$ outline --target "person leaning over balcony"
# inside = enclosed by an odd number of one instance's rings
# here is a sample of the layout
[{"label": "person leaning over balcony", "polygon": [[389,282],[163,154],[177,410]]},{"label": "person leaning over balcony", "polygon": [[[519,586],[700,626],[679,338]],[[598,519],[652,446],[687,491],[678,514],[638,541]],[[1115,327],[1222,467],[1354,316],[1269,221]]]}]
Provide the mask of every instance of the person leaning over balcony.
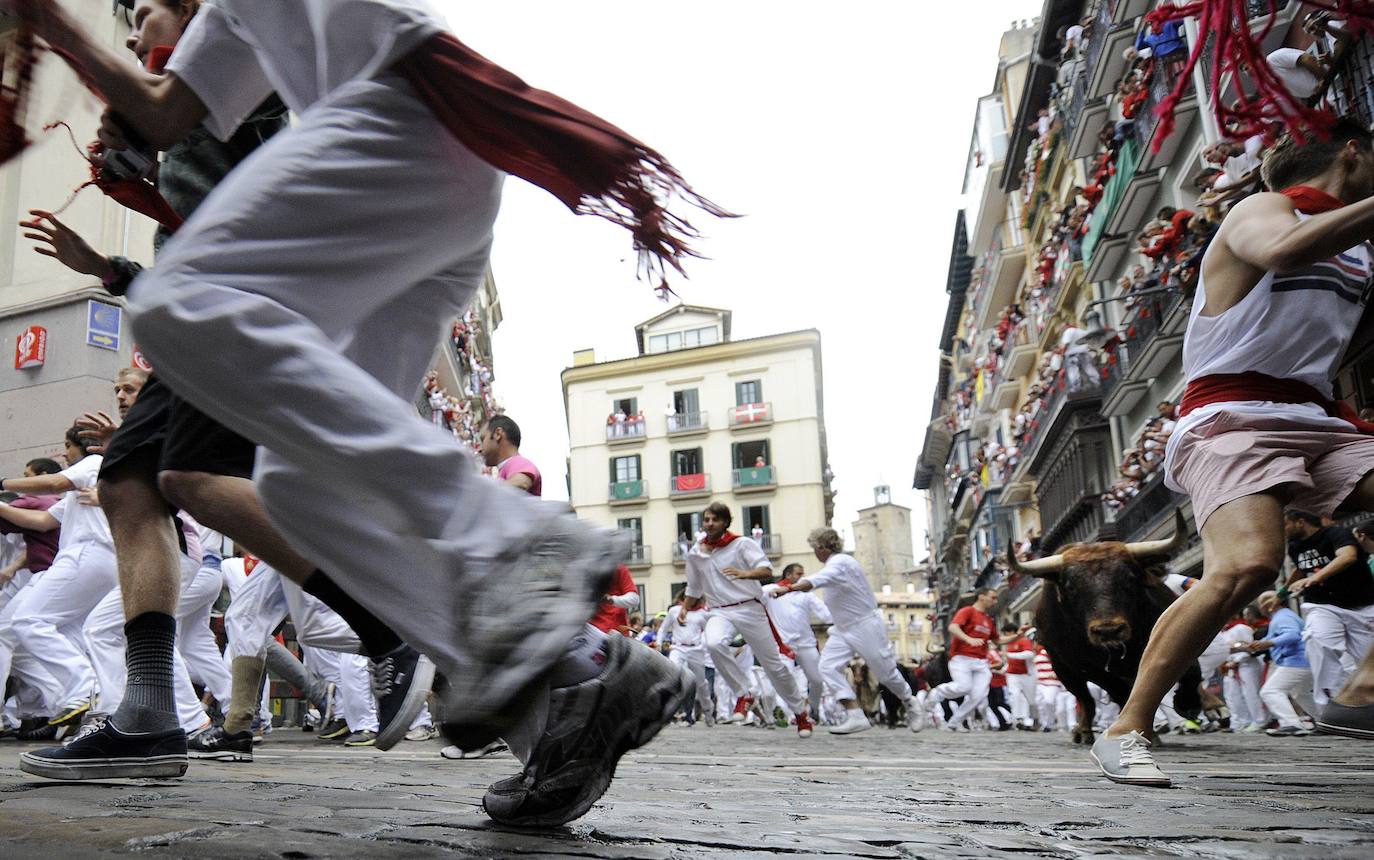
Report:
[{"label": "person leaning over balcony", "polygon": [[[1169,786],[1151,754],[1152,716],[1167,692],[1229,618],[1274,584],[1284,560],[1283,509],[1289,503],[1328,517],[1343,509],[1370,510],[1374,502],[1374,425],[1360,422],[1348,405],[1334,401],[1333,379],[1368,300],[1374,263],[1374,140],[1361,124],[1342,118],[1326,140],[1282,140],[1264,159],[1265,185],[1279,191],[1255,194],[1233,207],[1205,254],[1182,354],[1188,383],[1166,456],[1166,479],[1171,489],[1189,493],[1202,538],[1205,575],[1161,616],[1153,629],[1129,699],[1117,721],[1093,744],[1092,755],[1108,778],[1132,785]],[[1374,661],[1370,656],[1324,711],[1318,723],[1324,730],[1374,739]]]}]

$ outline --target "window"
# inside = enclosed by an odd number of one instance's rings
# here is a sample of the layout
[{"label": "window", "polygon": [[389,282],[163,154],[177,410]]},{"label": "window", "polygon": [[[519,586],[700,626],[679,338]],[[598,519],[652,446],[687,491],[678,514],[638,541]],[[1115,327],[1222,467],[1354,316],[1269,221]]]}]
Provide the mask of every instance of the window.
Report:
[{"label": "window", "polygon": [[742,382],[737,382],[735,386],[736,392],[736,404],[740,406],[763,402],[762,388],[760,379]]},{"label": "window", "polygon": [[699,511],[690,513],[681,513],[677,515],[678,540],[694,541],[696,536],[702,529],[702,515]]},{"label": "window", "polygon": [[704,473],[702,452],[701,448],[673,451],[671,457],[672,476],[676,477],[684,475],[695,475]]},{"label": "window", "polygon": [[[768,440],[754,440],[752,441],[736,443],[732,445],[733,469],[748,469],[772,465],[770,454]],[[762,458],[762,463],[758,462]]]},{"label": "window", "polygon": [[764,535],[770,534],[769,510],[767,505],[745,506],[741,512],[742,534],[752,534],[755,526],[759,527]]},{"label": "window", "polygon": [[642,518],[636,517],[634,518],[628,518],[618,519],[617,524],[617,528],[622,531],[631,533],[634,538],[634,544],[637,546],[643,546],[643,525]]},{"label": "window", "polygon": [[631,455],[610,459],[610,478],[612,483],[635,481],[641,480],[640,455]]},{"label": "window", "polygon": [[647,350],[650,354],[713,344],[719,341],[718,329],[714,326],[709,326],[689,330],[662,334],[650,335]]},{"label": "window", "polygon": [[682,342],[684,347],[692,347],[712,344],[717,341],[717,333],[716,328],[712,326],[690,330],[682,333]]},{"label": "window", "polygon": [[673,405],[676,412],[680,415],[698,413],[700,410],[698,390],[696,388],[673,392]]},{"label": "window", "polygon": [[675,602],[679,596],[685,592],[687,583],[683,582],[670,583],[671,595],[671,602]]},{"label": "window", "polygon": [[680,348],[681,344],[681,333],[674,333],[662,335],[650,335],[648,352],[655,353],[668,351]]},{"label": "window", "polygon": [[637,398],[624,398],[622,399],[617,399],[612,402],[611,414],[613,415],[618,412],[622,413],[628,417],[636,415],[638,411]]}]

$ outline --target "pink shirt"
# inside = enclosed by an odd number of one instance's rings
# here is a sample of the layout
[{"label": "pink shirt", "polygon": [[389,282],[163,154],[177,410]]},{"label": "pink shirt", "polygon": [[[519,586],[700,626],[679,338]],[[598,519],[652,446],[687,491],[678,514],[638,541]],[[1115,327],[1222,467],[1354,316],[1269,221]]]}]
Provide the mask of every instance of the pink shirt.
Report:
[{"label": "pink shirt", "polygon": [[528,489],[529,494],[537,497],[542,496],[542,478],[539,471],[533,462],[519,454],[515,454],[503,462],[498,467],[498,477],[504,482],[514,476],[522,474],[530,476],[533,482],[532,486]]}]

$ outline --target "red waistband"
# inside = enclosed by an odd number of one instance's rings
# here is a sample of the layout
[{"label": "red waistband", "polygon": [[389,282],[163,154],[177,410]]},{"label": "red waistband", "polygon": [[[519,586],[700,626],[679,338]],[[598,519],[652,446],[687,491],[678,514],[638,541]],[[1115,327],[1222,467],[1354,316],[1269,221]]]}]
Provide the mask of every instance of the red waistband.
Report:
[{"label": "red waistband", "polygon": [[1291,404],[1312,403],[1322,408],[1328,415],[1351,423],[1361,433],[1374,436],[1374,423],[1363,421],[1348,403],[1327,398],[1311,385],[1297,380],[1275,378],[1258,372],[1247,372],[1236,374],[1215,374],[1197,378],[1188,383],[1179,410],[1180,418],[1208,404],[1243,401],[1263,401]]}]

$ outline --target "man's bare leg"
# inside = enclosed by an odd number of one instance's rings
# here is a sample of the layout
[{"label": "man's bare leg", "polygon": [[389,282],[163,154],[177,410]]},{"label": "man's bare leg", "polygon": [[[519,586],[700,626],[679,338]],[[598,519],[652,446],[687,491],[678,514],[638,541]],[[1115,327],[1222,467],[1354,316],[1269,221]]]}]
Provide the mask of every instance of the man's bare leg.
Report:
[{"label": "man's bare leg", "polygon": [[1204,575],[1197,585],[1172,604],[1153,628],[1128,701],[1113,725],[1105,733],[1105,737],[1117,737],[1136,731],[1148,736],[1152,731],[1154,715],[1165,695],[1226,622],[1273,583],[1283,564],[1282,503],[1272,495],[1251,495],[1219,507],[1203,527]]}]

